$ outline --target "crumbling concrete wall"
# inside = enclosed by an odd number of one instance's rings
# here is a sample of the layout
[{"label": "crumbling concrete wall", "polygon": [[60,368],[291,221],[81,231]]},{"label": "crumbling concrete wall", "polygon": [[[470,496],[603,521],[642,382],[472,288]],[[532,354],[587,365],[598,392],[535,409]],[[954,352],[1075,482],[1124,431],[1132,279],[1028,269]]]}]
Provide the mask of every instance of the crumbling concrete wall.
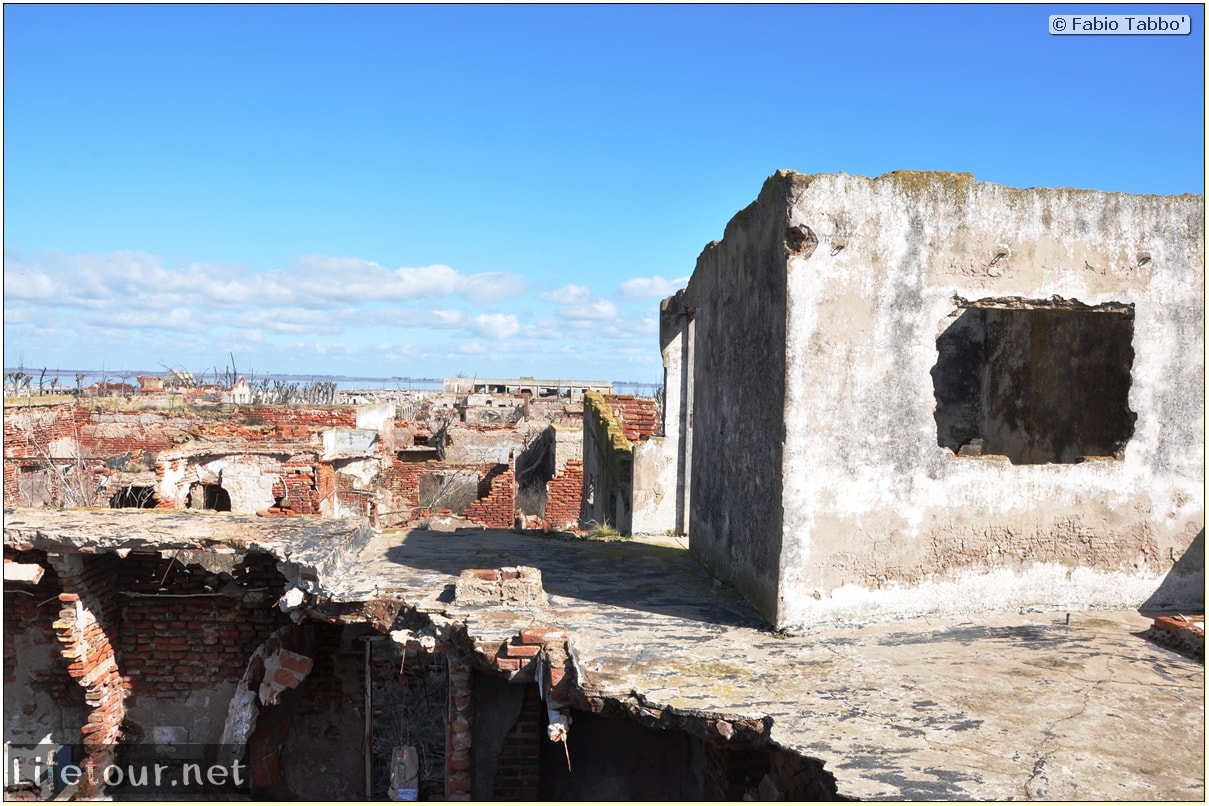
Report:
[{"label": "crumbling concrete wall", "polygon": [[[768,179],[758,201],[729,223],[724,241],[706,248],[681,304],[696,311],[691,544],[718,573],[729,574],[778,626],[803,625],[824,618],[871,619],[941,611],[1138,606],[1163,583],[1170,606],[1202,603],[1203,573],[1163,580],[1203,527],[1204,227],[1203,196],[1156,197],[1061,189],[1019,190],[976,181],[970,175],[897,172],[875,179],[843,175],[807,176],[781,172]],[[1065,405],[1052,390],[1029,413],[1076,434],[1088,384],[1117,397],[1115,437],[1038,455],[978,455],[994,433],[958,446],[939,411],[951,402],[943,372],[948,332],[973,310],[1018,310],[1033,334],[1010,360],[983,357],[975,381],[984,406],[1015,412],[999,418],[1018,444],[1044,434],[1040,423],[1023,422],[1003,374],[1048,371],[1059,362],[1071,396]],[[1078,315],[1132,317],[1131,356],[1095,354],[1104,338],[1055,340],[1044,316],[1074,316],[1079,305],[1099,309]],[[764,349],[762,386],[746,373],[736,343],[757,363]],[[1129,371],[1127,394],[1120,391],[1122,367]],[[1100,367],[1101,380],[1078,368]]]},{"label": "crumbling concrete wall", "polygon": [[203,446],[161,453],[157,460],[157,493],[161,508],[206,509],[202,488],[208,485],[221,488],[228,496],[229,512],[250,514],[272,506],[278,497],[287,497],[295,511],[307,513],[319,511],[319,496],[315,481],[317,458],[314,454],[298,456],[286,451],[246,446]]},{"label": "crumbling concrete wall", "polygon": [[[584,483],[581,519],[584,523],[609,524],[624,534],[631,534],[634,528],[633,518],[636,502],[645,503],[649,497],[645,488],[640,492],[635,483],[636,447],[648,441],[657,426],[657,404],[653,399],[639,398],[633,395],[605,395],[594,392],[584,394],[584,425],[583,429]],[[644,483],[652,484],[656,481],[649,472],[640,477]]]},{"label": "crumbling concrete wall", "polygon": [[631,529],[634,534],[664,534],[678,529],[677,512],[677,490],[678,486],[675,441],[662,436],[653,436],[633,447],[633,508]]},{"label": "crumbling concrete wall", "polygon": [[[691,362],[687,374],[666,373],[668,411],[679,407],[688,436],[680,437],[689,459],[680,469],[689,488],[687,515],[690,546],[718,574],[735,582],[748,598],[766,615],[777,612],[782,531],[782,471],[786,421],[785,407],[787,292],[785,241],[789,187],[769,181],[756,201],[728,223],[723,241],[709,244],[700,256],[688,287],[661,307],[661,336],[666,361],[686,333],[689,341],[674,359]],[[680,380],[687,378],[690,385],[681,389]]]},{"label": "crumbling concrete wall", "polygon": [[622,533],[628,533],[631,527],[632,447],[625,435],[620,421],[610,409],[603,395],[589,392],[584,399],[584,477],[580,520],[586,526],[596,525],[613,527]]}]

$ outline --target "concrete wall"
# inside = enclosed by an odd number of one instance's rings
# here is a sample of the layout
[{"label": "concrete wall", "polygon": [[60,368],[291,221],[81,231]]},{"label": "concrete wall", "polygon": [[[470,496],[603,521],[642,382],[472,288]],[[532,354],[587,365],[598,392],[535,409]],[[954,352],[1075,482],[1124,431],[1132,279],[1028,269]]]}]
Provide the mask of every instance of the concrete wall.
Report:
[{"label": "concrete wall", "polygon": [[630,534],[632,523],[633,452],[620,423],[608,406],[605,396],[590,391],[584,397],[583,457],[584,473],[580,519],[585,526],[597,525],[614,527],[623,534]]},{"label": "concrete wall", "polygon": [[633,503],[631,529],[633,534],[662,534],[669,531],[678,531],[677,510],[677,469],[676,440],[660,436],[654,436],[633,446],[633,482],[632,499]]},{"label": "concrete wall", "polygon": [[728,223],[723,241],[705,247],[687,288],[662,306],[661,327],[666,362],[680,332],[691,334],[691,344],[671,358],[691,365],[681,376],[688,388],[673,389],[674,371],[668,368],[668,410],[686,401],[682,421],[692,434],[686,439],[687,463],[680,468],[688,474],[691,502],[688,513],[690,545],[718,575],[732,581],[767,615],[777,610],[778,570],[781,547],[785,375],[786,273],[787,182],[767,181],[759,199]]},{"label": "concrete wall", "polygon": [[661,342],[667,374],[668,435],[681,479],[687,479],[690,545],[718,575],[731,580],[777,627],[801,627],[822,619],[872,620],[938,612],[1137,606],[1198,609],[1203,602],[1204,358],[1203,198],[1138,196],[1063,189],[1018,190],[976,181],[968,174],[898,172],[875,178],[779,172],[767,180],[758,200],[730,221],[723,240],[705,247],[687,289],[662,303]]},{"label": "concrete wall", "polygon": [[[809,228],[819,246],[788,258],[783,550],[780,555],[775,622],[798,626],[829,617],[869,619],[938,611],[1139,606],[1151,596],[1203,527],[1204,431],[1203,197],[1136,196],[1064,189],[1019,190],[974,181],[970,175],[899,172],[880,177],[776,175],[770,181],[779,196],[791,198],[789,226]],[[1130,368],[1126,418],[1136,415],[1131,434],[1115,458],[1101,447],[1082,463],[1029,463],[1000,456],[958,456],[938,431],[936,366],[947,329],[986,299],[992,307],[1055,309],[1071,304],[1133,306],[1132,363],[1117,355],[1116,365]],[[1056,360],[1093,362],[1094,341],[1081,347],[1074,339],[1047,346],[1053,355],[1027,357],[1025,366],[1039,372]],[[1168,597],[1190,607],[1203,599],[1203,559],[1200,573],[1168,586]],[[1075,396],[1065,405],[1066,415],[1089,404]],[[698,442],[703,442],[703,407],[698,403]],[[776,239],[780,210],[767,214]],[[768,273],[775,276],[783,262],[773,255]],[[726,333],[742,336],[737,322]]]}]

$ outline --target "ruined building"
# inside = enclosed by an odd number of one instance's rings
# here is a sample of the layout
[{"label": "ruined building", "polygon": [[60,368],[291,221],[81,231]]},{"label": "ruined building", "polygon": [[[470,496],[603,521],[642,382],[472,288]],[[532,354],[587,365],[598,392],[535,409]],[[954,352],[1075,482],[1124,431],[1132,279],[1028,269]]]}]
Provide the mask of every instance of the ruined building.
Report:
[{"label": "ruined building", "polygon": [[[877,179],[778,173],[702,255],[688,287],[662,304],[665,405],[584,382],[455,379],[434,397],[365,392],[354,405],[259,405],[237,383],[205,404],[146,385],[128,403],[103,397],[6,402],[4,429],[4,779],[6,796],[26,798],[169,797],[336,800],[1204,799],[1204,662],[1144,641],[1138,606],[1172,610],[1170,624],[1203,609],[1203,201],[1055,190],[1016,191],[950,174],[893,174]],[[590,523],[639,535],[628,540],[584,534]],[[183,791],[180,777],[204,766],[210,777]],[[168,783],[135,776],[152,764],[168,769]]]},{"label": "ruined building", "polygon": [[688,287],[662,303],[661,338],[666,371],[667,461],[678,471],[678,517],[687,522],[692,548],[720,576],[731,581],[777,626],[802,626],[833,618],[864,621],[926,613],[1137,606],[1203,608],[1203,561],[1175,565],[1204,530],[1204,208],[1201,196],[1159,197],[1063,189],[1015,189],[977,181],[969,174],[896,172],[877,178],[778,172],[700,256]]}]

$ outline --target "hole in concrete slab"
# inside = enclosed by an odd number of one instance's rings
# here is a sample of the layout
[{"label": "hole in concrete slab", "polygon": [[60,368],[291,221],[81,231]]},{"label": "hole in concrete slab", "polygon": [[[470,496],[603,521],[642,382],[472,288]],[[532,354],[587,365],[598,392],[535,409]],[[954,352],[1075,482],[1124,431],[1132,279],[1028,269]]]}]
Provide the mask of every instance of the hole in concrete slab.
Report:
[{"label": "hole in concrete slab", "polygon": [[840,800],[833,776],[825,771],[821,762],[777,747],[755,747],[748,743],[714,744],[680,729],[647,727],[629,719],[618,719],[573,709],[569,737],[570,771],[562,745],[542,739],[540,794],[542,800]]},{"label": "hole in concrete slab", "polygon": [[1055,297],[1051,300],[991,299],[968,302],[957,299],[962,312],[937,339],[938,360],[931,372],[934,384],[938,444],[960,455],[1004,455],[1014,464],[1077,463],[1088,457],[1119,457],[1133,432],[1136,415],[1128,406],[1133,358],[1133,306],[1114,302],[1092,307]]}]

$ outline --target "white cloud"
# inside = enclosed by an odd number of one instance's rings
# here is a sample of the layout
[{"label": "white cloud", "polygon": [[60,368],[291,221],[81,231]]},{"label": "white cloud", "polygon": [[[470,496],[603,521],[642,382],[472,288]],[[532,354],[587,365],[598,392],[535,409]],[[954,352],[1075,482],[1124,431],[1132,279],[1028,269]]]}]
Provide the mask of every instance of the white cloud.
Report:
[{"label": "white cloud", "polygon": [[524,293],[525,278],[508,273],[485,273],[465,275],[444,264],[388,270],[375,262],[354,258],[309,255],[299,259],[287,269],[254,274],[239,267],[197,263],[167,269],[155,255],[122,251],[96,255],[50,253],[29,259],[12,252],[6,254],[5,293],[15,298],[52,303],[56,306],[105,310],[122,305],[154,311],[184,305],[214,311],[238,311],[250,308],[330,308],[333,302],[362,307],[394,302],[460,296],[476,305],[490,304]]},{"label": "white cloud", "polygon": [[619,313],[616,305],[606,300],[597,300],[583,304],[563,305],[558,310],[559,316],[565,319],[575,321],[601,321],[614,319],[618,317]]},{"label": "white cloud", "polygon": [[[356,257],[306,256],[281,271],[254,272],[233,264],[182,263],[168,266],[156,255],[127,251],[98,254],[24,253],[5,251],[5,341],[11,358],[62,367],[154,369],[159,363],[195,369],[223,363],[231,350],[260,375],[289,372],[438,376],[458,356],[491,362],[492,368],[520,374],[607,374],[621,347],[649,352],[651,363],[658,365],[658,348],[650,334],[658,325],[647,308],[638,317],[635,305],[596,297],[588,286],[572,283],[536,294],[523,305],[507,308],[507,298],[525,293],[526,279],[510,273],[464,274],[445,264],[391,269]],[[576,359],[565,358],[569,345]]]},{"label": "white cloud", "polygon": [[669,280],[659,276],[648,278],[635,278],[622,282],[616,293],[616,297],[623,300],[662,299],[672,295],[678,290],[686,286],[689,280],[688,276]]},{"label": "white cloud", "polygon": [[498,339],[505,339],[520,332],[520,326],[516,315],[493,313],[491,314],[480,314],[473,319],[475,331],[483,335]]},{"label": "white cloud", "polygon": [[526,279],[518,275],[502,273],[481,273],[460,278],[457,287],[458,292],[472,303],[483,305],[494,303],[523,293],[527,285]]},{"label": "white cloud", "polygon": [[420,299],[436,299],[457,294],[478,305],[490,304],[523,293],[526,283],[522,276],[504,273],[486,273],[464,275],[446,264],[435,264],[423,267],[405,267],[389,270],[374,262],[355,258],[339,258],[323,256],[308,256],[299,260],[287,275],[278,273],[284,287],[293,288],[302,296],[316,301],[335,298],[351,301],[402,301]]},{"label": "white cloud", "polygon": [[463,314],[459,311],[455,310],[433,310],[431,313],[436,325],[444,327],[452,327],[460,325],[464,320]]},{"label": "white cloud", "polygon": [[56,286],[53,280],[45,273],[34,269],[27,270],[9,267],[5,269],[3,285],[5,295],[11,297],[19,299],[50,299],[56,294]]},{"label": "white cloud", "polygon": [[543,301],[561,304],[580,304],[589,302],[594,298],[590,289],[581,285],[572,284],[552,291],[542,292],[538,297]]}]

